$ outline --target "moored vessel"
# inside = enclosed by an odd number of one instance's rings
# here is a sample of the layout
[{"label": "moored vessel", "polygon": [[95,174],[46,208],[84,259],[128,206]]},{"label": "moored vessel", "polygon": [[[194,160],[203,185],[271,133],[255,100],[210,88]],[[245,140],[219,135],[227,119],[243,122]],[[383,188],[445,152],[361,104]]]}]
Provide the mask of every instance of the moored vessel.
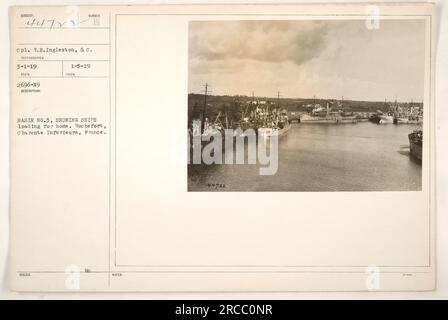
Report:
[{"label": "moored vessel", "polygon": [[380,117],[379,124],[385,124],[394,123],[394,116],[392,115],[381,115]]},{"label": "moored vessel", "polygon": [[420,161],[422,161],[422,154],[423,138],[423,134],[422,130],[416,130],[414,131],[408,135],[410,147],[410,155],[414,158]]},{"label": "moored vessel", "polygon": [[323,108],[320,104],[316,104],[310,114],[302,114],[300,117],[300,123],[306,123],[327,124],[336,124],[353,123],[357,123],[357,117],[352,113],[348,114],[343,112],[337,111],[332,111],[328,102],[326,108]]}]

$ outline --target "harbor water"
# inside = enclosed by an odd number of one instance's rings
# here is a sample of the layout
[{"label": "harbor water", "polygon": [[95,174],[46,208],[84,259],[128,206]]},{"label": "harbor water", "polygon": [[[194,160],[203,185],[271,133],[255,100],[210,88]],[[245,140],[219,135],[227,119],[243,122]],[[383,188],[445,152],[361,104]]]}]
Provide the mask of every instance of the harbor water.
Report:
[{"label": "harbor water", "polygon": [[408,135],[418,126],[405,124],[386,124],[380,125],[369,122],[360,122],[355,124],[318,124],[294,123],[289,131],[279,138],[278,149],[279,160],[277,174],[270,176],[259,175],[260,165],[203,165],[188,164],[188,191],[412,191],[421,190],[422,170],[421,164],[410,157]]}]

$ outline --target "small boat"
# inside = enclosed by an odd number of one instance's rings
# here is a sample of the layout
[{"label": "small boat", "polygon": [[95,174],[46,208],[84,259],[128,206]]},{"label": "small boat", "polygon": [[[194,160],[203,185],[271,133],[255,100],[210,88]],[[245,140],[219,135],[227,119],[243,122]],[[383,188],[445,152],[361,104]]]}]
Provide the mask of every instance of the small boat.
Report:
[{"label": "small boat", "polygon": [[408,135],[410,146],[410,155],[414,158],[420,161],[422,161],[422,152],[423,138],[423,134],[422,130],[416,130],[414,131]]}]

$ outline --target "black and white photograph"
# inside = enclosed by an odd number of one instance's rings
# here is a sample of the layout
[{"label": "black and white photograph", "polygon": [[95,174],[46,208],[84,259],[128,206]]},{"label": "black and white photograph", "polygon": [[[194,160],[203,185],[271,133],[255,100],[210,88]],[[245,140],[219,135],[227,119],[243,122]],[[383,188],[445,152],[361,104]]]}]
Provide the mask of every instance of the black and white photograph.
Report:
[{"label": "black and white photograph", "polygon": [[374,21],[345,19],[329,20],[271,20],[189,21],[188,128],[188,191],[295,191],[299,192],[358,191],[418,191],[422,189],[423,118],[424,114],[426,26],[425,19],[385,19]]},{"label": "black and white photograph", "polygon": [[448,173],[446,143],[448,116],[448,59],[448,16],[442,1],[333,1],[271,4],[265,2],[146,4],[37,5],[28,0],[18,5],[9,0],[3,6],[3,52],[5,71],[0,117],[3,121],[4,162],[0,208],[0,275],[0,299],[138,298],[175,301],[167,305],[158,304],[165,318],[277,317],[302,311],[269,302],[273,299],[438,299],[448,297],[448,237],[442,226],[447,225],[446,204]]}]

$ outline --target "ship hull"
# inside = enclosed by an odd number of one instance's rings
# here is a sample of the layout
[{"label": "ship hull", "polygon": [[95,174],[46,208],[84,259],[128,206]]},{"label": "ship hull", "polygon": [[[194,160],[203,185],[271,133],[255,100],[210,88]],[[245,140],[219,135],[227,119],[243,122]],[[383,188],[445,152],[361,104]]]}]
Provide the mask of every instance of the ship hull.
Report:
[{"label": "ship hull", "polygon": [[338,122],[334,119],[316,118],[302,118],[300,121],[300,123],[307,123],[324,124],[335,124]]},{"label": "ship hull", "polygon": [[374,115],[370,117],[369,120],[370,121],[374,123],[379,124],[381,119],[378,115]]},{"label": "ship hull", "polygon": [[337,123],[343,123],[341,124],[350,123],[357,123],[358,121],[359,120],[354,117],[347,117],[345,118],[337,119]]},{"label": "ship hull", "polygon": [[414,132],[408,135],[410,146],[410,155],[414,158],[420,161],[422,161],[422,142],[420,141],[421,142],[416,141]]},{"label": "ship hull", "polygon": [[379,122],[379,124],[387,124],[394,123],[394,117],[392,116],[381,116]]},{"label": "ship hull", "polygon": [[305,123],[312,124],[310,123],[319,124],[342,124],[353,123],[357,123],[357,119],[356,116],[346,116],[336,115],[322,116],[302,115],[300,119],[300,123]]}]

